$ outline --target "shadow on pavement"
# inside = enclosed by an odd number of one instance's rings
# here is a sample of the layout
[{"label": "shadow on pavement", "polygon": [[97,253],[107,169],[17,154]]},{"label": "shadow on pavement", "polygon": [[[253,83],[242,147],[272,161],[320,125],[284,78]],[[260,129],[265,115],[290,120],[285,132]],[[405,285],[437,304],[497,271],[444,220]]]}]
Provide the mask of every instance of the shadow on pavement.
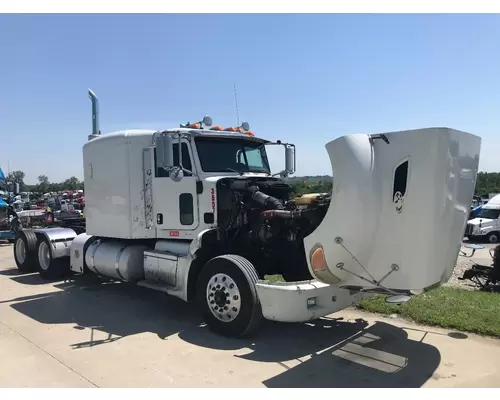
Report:
[{"label": "shadow on pavement", "polygon": [[[279,363],[286,371],[263,382],[268,387],[420,387],[431,377],[441,361],[439,350],[430,345],[409,339],[403,329],[379,321],[370,327],[365,320],[346,321],[324,318],[309,323],[293,324],[266,322],[262,328],[254,337],[242,339],[228,339],[213,334],[203,325],[193,305],[157,292],[128,284],[103,282],[93,276],[83,276],[49,286],[60,290],[6,301],[15,310],[43,324],[74,324],[74,330],[89,330],[89,341],[71,344],[73,349],[103,345],[134,334],[150,332],[165,340],[177,333],[181,339],[196,346],[231,351],[249,349],[248,353],[239,357],[250,361]],[[36,275],[9,278],[21,284],[36,285],[43,281]],[[95,340],[94,335],[96,330],[106,334],[106,339]]]},{"label": "shadow on pavement", "polygon": [[[0,270],[0,275],[7,276],[23,276],[28,274],[29,273],[19,271],[17,268],[16,269],[12,269]],[[38,274],[37,275],[38,277]]]},{"label": "shadow on pavement", "polygon": [[14,281],[21,284],[26,285],[46,285],[49,283],[41,278],[40,279],[39,273],[34,273],[36,274],[30,273],[32,274],[20,274],[17,276],[10,278]]},{"label": "shadow on pavement", "polygon": [[[267,387],[274,388],[305,387],[346,387],[421,387],[434,373],[441,361],[440,353],[434,346],[408,339],[407,333],[402,329],[383,322],[378,322],[369,327],[365,320],[346,322],[336,319],[320,319],[310,323],[296,324],[271,323],[251,342],[245,343],[251,350],[243,359],[261,362],[279,362],[287,371],[263,382]],[[179,333],[179,337],[190,343],[206,347],[228,350],[244,347],[239,340],[225,339],[208,332],[204,335],[190,330]],[[306,360],[297,360],[305,356]],[[287,366],[291,362],[293,366]]]}]

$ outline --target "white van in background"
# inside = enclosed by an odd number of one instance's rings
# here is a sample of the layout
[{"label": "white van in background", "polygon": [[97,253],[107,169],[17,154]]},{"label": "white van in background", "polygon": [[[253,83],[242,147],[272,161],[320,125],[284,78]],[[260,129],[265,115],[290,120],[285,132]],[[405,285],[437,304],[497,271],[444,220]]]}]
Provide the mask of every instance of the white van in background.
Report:
[{"label": "white van in background", "polygon": [[470,240],[485,240],[491,243],[496,243],[500,241],[500,195],[496,195],[484,205],[478,215],[473,219],[468,221],[465,232],[465,236]]}]

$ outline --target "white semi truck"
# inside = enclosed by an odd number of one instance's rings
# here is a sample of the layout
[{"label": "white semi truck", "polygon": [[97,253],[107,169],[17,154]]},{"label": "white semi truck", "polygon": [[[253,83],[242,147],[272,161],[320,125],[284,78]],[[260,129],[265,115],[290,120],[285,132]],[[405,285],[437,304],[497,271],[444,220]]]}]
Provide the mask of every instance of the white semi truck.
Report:
[{"label": "white semi truck", "polygon": [[[80,274],[92,273],[156,290],[197,303],[209,328],[222,335],[239,337],[255,331],[262,319],[290,322],[309,321],[343,309],[374,293],[388,294],[390,301],[401,302],[440,285],[450,278],[457,258],[474,190],[481,143],[480,137],[448,128],[431,128],[381,134],[357,134],[340,137],[326,144],[335,179],[332,194],[309,196],[297,203],[283,178],[295,172],[295,146],[257,138],[245,124],[236,128],[211,127],[211,119],[166,130],[128,130],[101,135],[98,125],[97,98],[89,91],[93,106],[93,132],[83,147],[86,232],[65,228],[22,230],[13,246],[17,267],[24,271],[37,270],[43,278],[55,279],[69,273]],[[272,176],[266,154],[267,145],[282,145],[285,152],[285,168],[281,174]],[[285,282],[269,282],[265,275],[281,274]],[[465,168],[473,173],[460,174]]]},{"label": "white semi truck", "polygon": [[477,216],[473,219],[468,221],[465,232],[465,236],[470,240],[474,240],[483,239],[490,243],[498,243],[500,240],[500,195],[496,195],[489,200],[486,204],[483,205]]}]

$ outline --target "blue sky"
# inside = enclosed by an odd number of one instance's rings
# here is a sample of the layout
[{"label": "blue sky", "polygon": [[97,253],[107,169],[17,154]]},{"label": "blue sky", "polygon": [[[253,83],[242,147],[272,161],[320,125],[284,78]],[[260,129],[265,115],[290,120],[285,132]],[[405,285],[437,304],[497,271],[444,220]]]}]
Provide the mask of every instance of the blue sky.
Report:
[{"label": "blue sky", "polygon": [[86,92],[90,87],[100,99],[102,133],[125,128],[167,128],[200,118],[208,112],[217,124],[228,126],[236,123],[233,84],[237,86],[240,120],[247,120],[258,136],[295,142],[297,149],[298,176],[331,173],[324,144],[342,134],[379,132],[433,126],[448,126],[480,135],[483,139],[480,168],[489,171],[500,171],[500,44],[500,15],[244,15],[0,15],[1,82],[0,113],[1,167],[25,170],[27,183],[34,183],[38,175],[45,174],[52,181],[60,181],[72,175],[82,178],[81,147],[91,130],[90,103]]}]

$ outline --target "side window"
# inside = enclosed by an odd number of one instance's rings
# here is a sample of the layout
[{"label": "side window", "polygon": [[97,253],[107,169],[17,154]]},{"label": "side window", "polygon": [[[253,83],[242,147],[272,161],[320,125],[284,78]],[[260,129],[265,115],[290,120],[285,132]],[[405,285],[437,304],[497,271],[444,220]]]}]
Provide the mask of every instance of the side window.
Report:
[{"label": "side window", "polygon": [[[182,142],[182,163],[184,168],[192,171],[192,165],[187,144]],[[156,147],[154,150],[155,175],[155,177],[169,177],[169,173],[162,169],[158,168],[156,154]],[[173,144],[174,162],[175,165],[179,165],[179,156],[178,143]],[[184,173],[184,176],[192,176],[192,174]]]},{"label": "side window", "polygon": [[192,225],[194,222],[194,204],[193,195],[190,193],[182,193],[179,197],[179,203],[180,223],[183,225]]},{"label": "side window", "polygon": [[246,148],[245,151],[247,160],[250,168],[254,167],[255,168],[262,168],[264,167],[262,159],[262,155],[260,149],[254,149]]},{"label": "side window", "polygon": [[407,187],[408,171],[409,162],[405,161],[400,165],[396,168],[394,175],[393,194],[393,198],[399,192],[403,198],[406,192]]}]

